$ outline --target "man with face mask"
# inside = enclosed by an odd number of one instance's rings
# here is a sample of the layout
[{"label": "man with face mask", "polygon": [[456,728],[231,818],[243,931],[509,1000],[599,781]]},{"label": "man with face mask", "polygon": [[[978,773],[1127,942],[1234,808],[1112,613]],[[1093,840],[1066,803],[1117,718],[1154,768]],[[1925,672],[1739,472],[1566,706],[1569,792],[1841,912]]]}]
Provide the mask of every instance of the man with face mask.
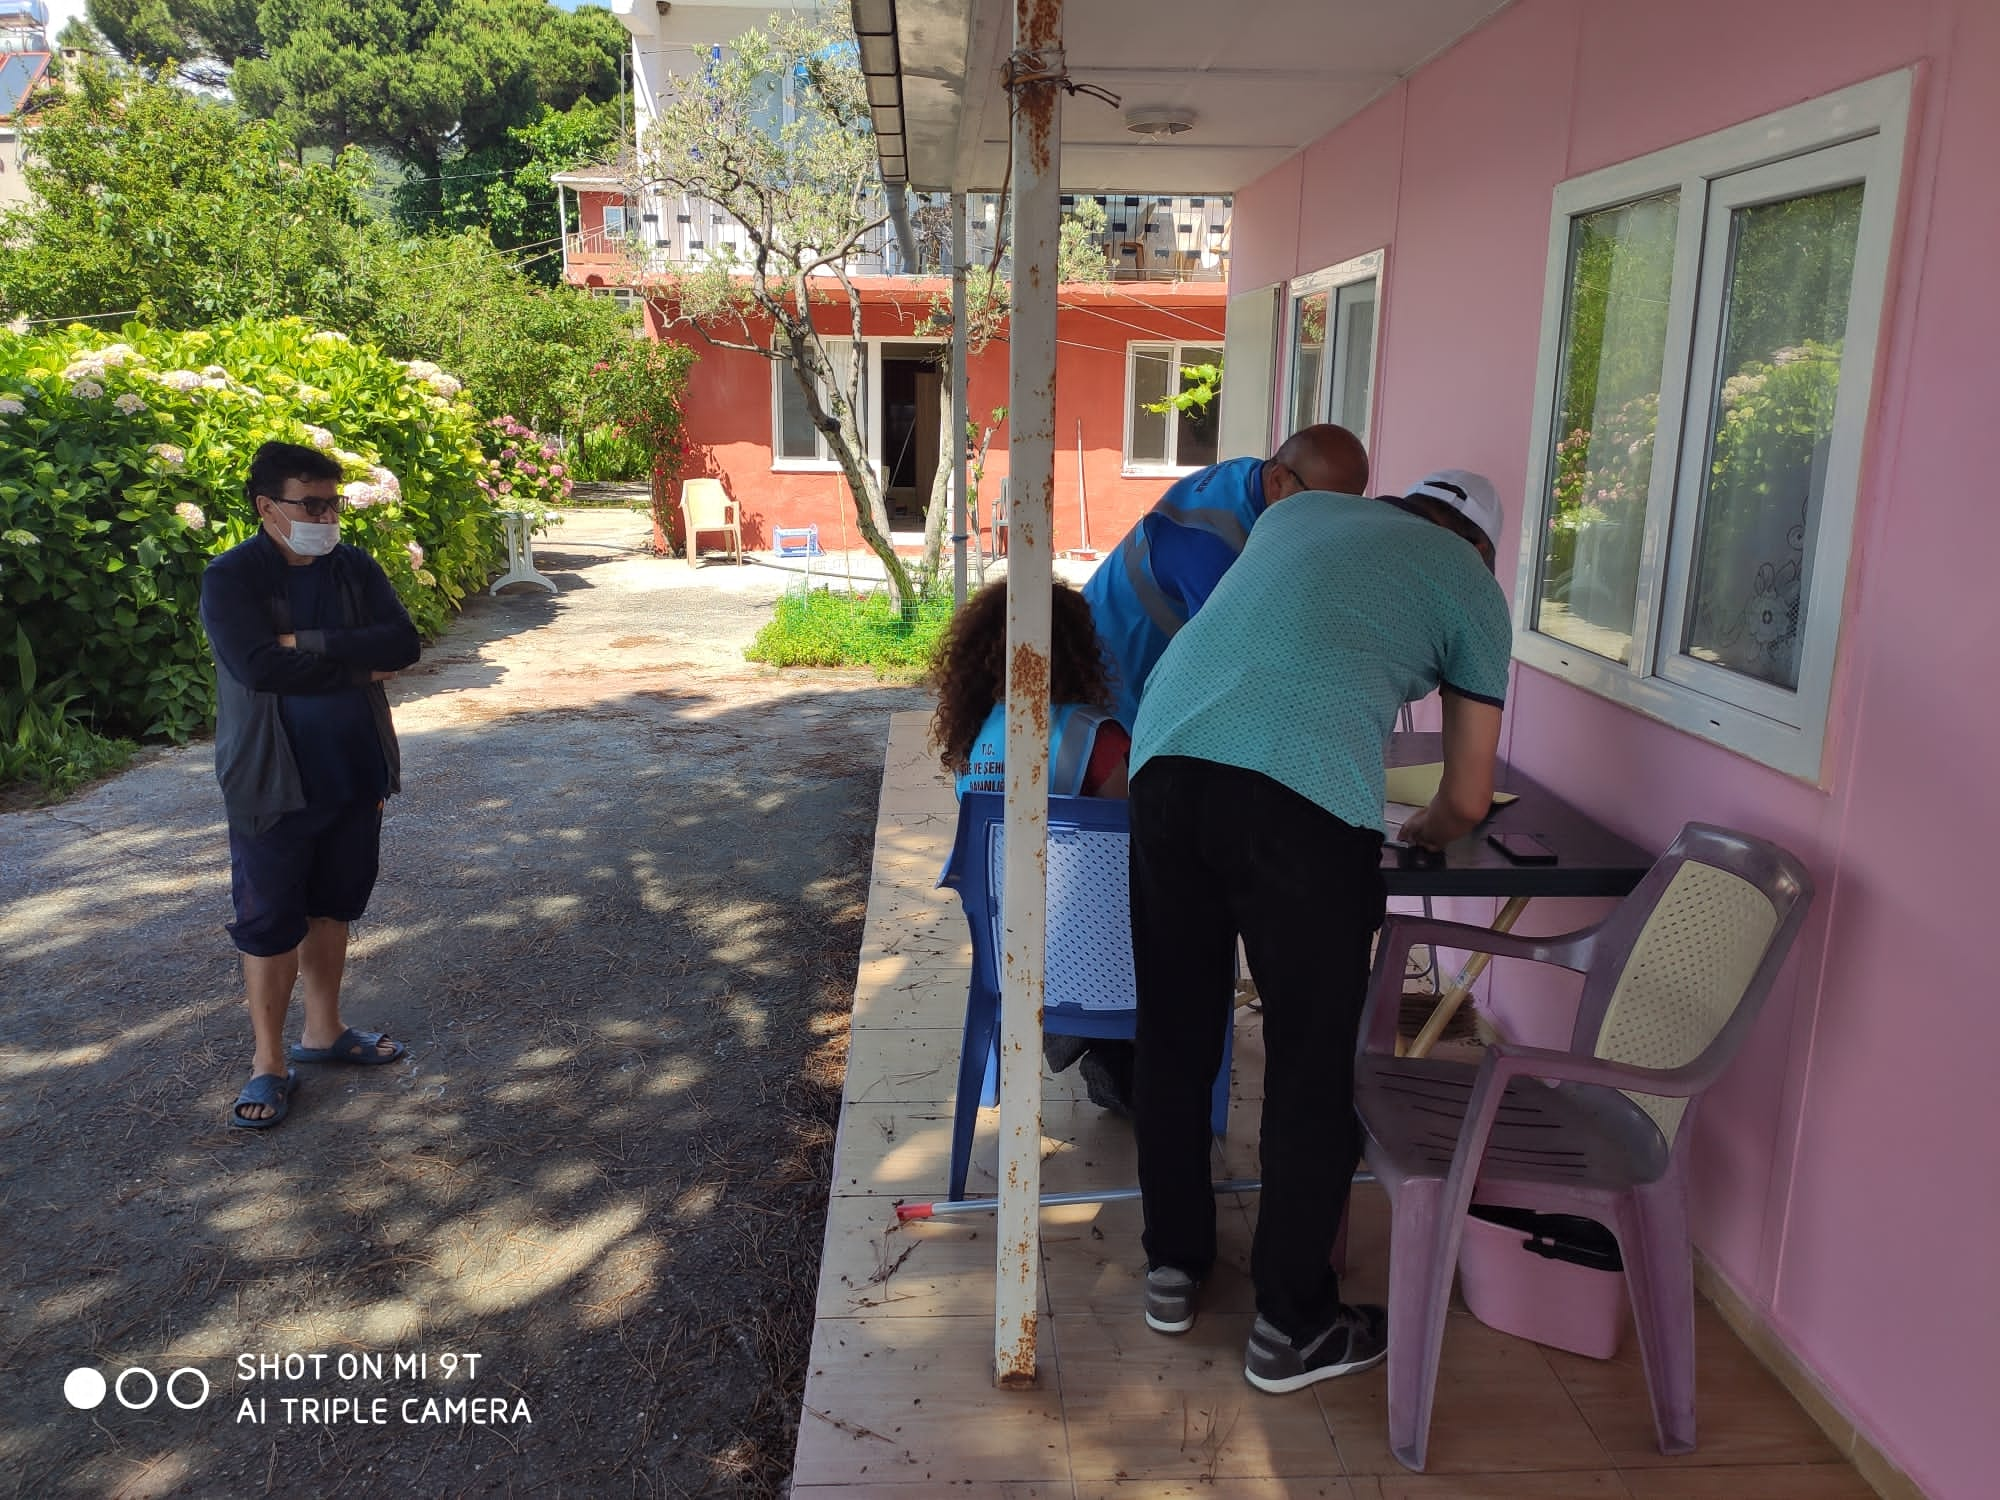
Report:
[{"label": "man with face mask", "polygon": [[[313,448],[272,441],[253,455],[244,494],[261,522],[257,534],[211,561],[204,575],[200,610],[217,668],[216,768],[228,815],[235,920],[227,928],[241,955],[254,1039],[253,1076],[229,1114],[233,1127],[266,1130],[285,1118],[298,1077],[287,1061],[383,1065],[402,1058],[405,1048],[385,1035],[354,1031],[342,1023],[339,1002],[350,924],[362,916],[376,878],[383,800],[400,789],[399,752],[382,683],[421,655],[418,634],[380,566],[362,549],[339,542],[341,466]],[[301,1040],[286,1053],[284,1030],[293,988],[302,977],[305,1014]]]}]

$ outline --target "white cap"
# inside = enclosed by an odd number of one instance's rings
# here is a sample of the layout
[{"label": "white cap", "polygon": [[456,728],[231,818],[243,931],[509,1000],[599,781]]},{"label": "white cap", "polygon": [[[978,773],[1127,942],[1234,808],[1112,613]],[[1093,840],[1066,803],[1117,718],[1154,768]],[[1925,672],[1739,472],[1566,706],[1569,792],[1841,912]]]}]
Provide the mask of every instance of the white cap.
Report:
[{"label": "white cap", "polygon": [[1484,475],[1460,469],[1445,469],[1428,475],[1407,493],[1409,498],[1424,497],[1439,501],[1461,514],[1484,532],[1488,540],[1497,547],[1504,525],[1504,510],[1493,484]]}]

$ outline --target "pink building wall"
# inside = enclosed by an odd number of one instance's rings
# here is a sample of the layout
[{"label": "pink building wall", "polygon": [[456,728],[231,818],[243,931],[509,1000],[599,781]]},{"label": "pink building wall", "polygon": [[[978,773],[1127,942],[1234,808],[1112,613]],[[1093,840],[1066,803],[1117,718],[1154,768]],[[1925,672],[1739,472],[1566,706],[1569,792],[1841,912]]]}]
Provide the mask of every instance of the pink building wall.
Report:
[{"label": "pink building wall", "polygon": [[[1993,878],[1978,871],[2000,839],[1999,587],[2000,523],[1988,437],[2000,388],[2000,6],[1989,0],[1690,0],[1644,6],[1522,0],[1356,118],[1237,196],[1232,291],[1246,291],[1386,245],[1376,423],[1377,488],[1398,487],[1445,463],[1495,475],[1516,522],[1528,456],[1551,196],[1556,183],[1900,68],[1917,69],[1906,165],[1822,786],[1797,781],[1523,666],[1516,669],[1505,747],[1510,759],[1620,830],[1657,849],[1693,818],[1731,824],[1781,841],[1809,862],[1820,886],[1811,924],[1751,1043],[1700,1119],[1696,1189],[1698,1242],[1884,1451],[1934,1496],[1971,1499],[1998,1493],[1988,1406],[2000,1386],[2000,1287],[1989,1268],[2000,1233],[1994,1070],[2000,1023],[1983,960]],[[1588,913],[1576,906],[1530,913],[1548,931]],[[1498,572],[1512,591],[1520,535],[1513,524]]]}]

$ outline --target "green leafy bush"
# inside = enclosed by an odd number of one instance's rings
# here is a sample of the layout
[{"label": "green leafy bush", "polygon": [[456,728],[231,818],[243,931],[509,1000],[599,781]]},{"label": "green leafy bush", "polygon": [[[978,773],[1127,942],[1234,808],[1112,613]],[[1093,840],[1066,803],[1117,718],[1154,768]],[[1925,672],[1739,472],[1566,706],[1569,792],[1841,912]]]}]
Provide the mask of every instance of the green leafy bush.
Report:
[{"label": "green leafy bush", "polygon": [[885,592],[854,595],[821,588],[788,593],[779,600],[772,620],[762,627],[745,653],[748,659],[782,667],[812,666],[817,667],[866,666],[885,674],[914,675],[927,671],[952,619],[951,593],[937,589],[921,596],[907,614],[896,609]]},{"label": "green leafy bush", "polygon": [[21,657],[39,668],[40,698],[30,674],[0,672],[0,726],[23,723],[31,705],[65,704],[65,717],[102,735],[184,740],[211,722],[215,688],[198,610],[201,573],[209,557],[249,535],[257,523],[241,491],[250,456],[267,439],[309,443],[338,457],[347,474],[342,534],[381,562],[422,632],[435,634],[461,599],[494,572],[502,546],[492,503],[478,488],[485,469],[474,413],[458,398],[457,381],[433,369],[407,367],[345,337],[286,319],[172,334],[130,324],[115,337],[78,327],[31,336],[0,336],[0,611],[18,627]]},{"label": "green leafy bush", "polygon": [[674,529],[673,483],[689,451],[684,410],[691,371],[697,357],[692,348],[674,341],[630,340],[592,368],[593,409],[645,452],[657,549],[663,550]]},{"label": "green leafy bush", "polygon": [[612,482],[644,479],[648,471],[648,459],[644,444],[607,422],[577,432],[568,448],[571,471],[578,482]]}]

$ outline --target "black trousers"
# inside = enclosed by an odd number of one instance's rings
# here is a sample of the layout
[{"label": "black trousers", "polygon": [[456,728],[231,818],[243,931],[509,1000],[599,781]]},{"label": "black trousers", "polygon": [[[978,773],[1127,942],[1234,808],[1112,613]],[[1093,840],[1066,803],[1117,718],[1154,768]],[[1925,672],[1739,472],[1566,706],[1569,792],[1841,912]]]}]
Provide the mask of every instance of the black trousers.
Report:
[{"label": "black trousers", "polygon": [[1337,1280],[1328,1263],[1361,1149],[1353,1102],[1354,1056],[1370,961],[1370,942],[1386,911],[1379,830],[1354,828],[1261,773],[1188,757],[1149,760],[1130,785],[1130,876],[1137,1003],[1135,1126],[1148,1262],[1205,1277],[1216,1256],[1216,1210],[1211,1181],[1209,1092],[1220,1061],[1224,1019],[1233,1004],[1233,945],[1240,933],[1262,1003],[1266,1061],[1260,1145],[1262,1189],[1251,1261],[1258,1311],[1289,1337],[1299,1341],[1324,1329],[1339,1304]]}]

